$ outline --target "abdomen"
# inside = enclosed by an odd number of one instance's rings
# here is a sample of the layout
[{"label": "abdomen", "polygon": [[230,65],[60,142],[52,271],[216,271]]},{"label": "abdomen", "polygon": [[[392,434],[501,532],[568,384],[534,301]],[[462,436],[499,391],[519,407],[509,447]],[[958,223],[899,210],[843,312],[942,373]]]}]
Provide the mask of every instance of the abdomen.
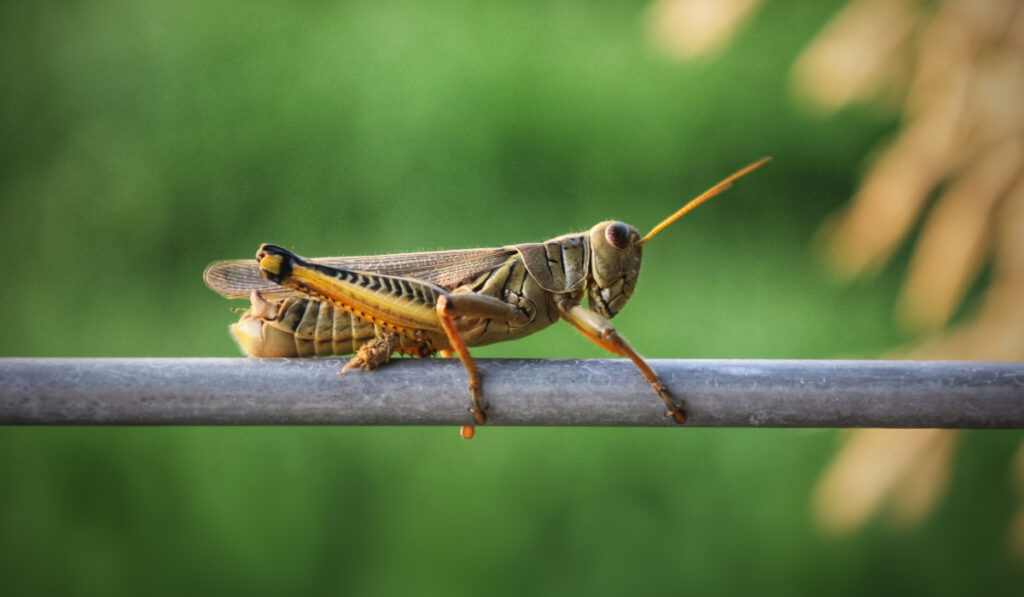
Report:
[{"label": "abdomen", "polygon": [[[310,298],[290,298],[256,301],[230,329],[243,351],[252,356],[269,358],[344,355],[352,354],[366,342],[384,333],[381,328],[351,315],[326,303]],[[404,336],[400,339],[402,352],[418,354],[424,352],[424,346]]]}]

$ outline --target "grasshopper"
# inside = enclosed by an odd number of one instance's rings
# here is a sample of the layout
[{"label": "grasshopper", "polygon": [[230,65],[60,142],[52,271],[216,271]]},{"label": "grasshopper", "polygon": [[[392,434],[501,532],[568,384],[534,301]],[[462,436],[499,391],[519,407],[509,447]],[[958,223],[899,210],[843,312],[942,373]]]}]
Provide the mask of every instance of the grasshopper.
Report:
[{"label": "grasshopper", "polygon": [[[481,375],[467,348],[525,337],[563,318],[594,343],[633,362],[667,408],[666,416],[683,425],[687,418],[682,405],[676,402],[653,370],[609,322],[632,296],[639,274],[643,245],[690,210],[726,190],[734,181],[770,160],[765,158],[733,174],[688,203],[641,238],[636,228],[620,221],[604,221],[583,232],[563,235],[542,243],[528,243],[491,248],[383,255],[306,259],[276,245],[262,244],[254,260],[225,260],[213,262],[203,273],[207,286],[228,298],[249,298],[251,305],[230,329],[244,352],[257,357],[298,357],[354,354],[341,372],[357,368],[370,370],[389,361],[393,353],[427,356],[456,353],[467,371],[473,421],[479,426],[487,422],[487,405],[483,397]],[[473,426],[464,426],[463,437],[472,437]],[[580,304],[587,296],[589,309]]]}]

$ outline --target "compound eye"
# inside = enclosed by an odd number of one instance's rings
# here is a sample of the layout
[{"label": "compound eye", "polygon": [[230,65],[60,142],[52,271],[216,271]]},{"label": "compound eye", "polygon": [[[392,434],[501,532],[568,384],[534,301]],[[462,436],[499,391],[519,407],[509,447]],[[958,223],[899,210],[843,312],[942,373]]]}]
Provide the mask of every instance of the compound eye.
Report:
[{"label": "compound eye", "polygon": [[613,246],[620,250],[625,249],[629,246],[630,234],[628,226],[622,222],[613,222],[607,226],[605,234],[608,242]]}]

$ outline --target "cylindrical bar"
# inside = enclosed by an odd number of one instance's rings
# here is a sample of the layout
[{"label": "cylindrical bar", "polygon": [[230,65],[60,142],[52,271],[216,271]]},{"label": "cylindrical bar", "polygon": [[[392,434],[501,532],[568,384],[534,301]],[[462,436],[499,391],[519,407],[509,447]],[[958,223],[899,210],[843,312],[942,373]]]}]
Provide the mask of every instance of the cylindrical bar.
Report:
[{"label": "cylindrical bar", "polygon": [[[665,406],[628,359],[568,360],[479,359],[490,425],[586,426],[750,427],[1024,428],[1024,363],[891,361],[651,360],[651,365],[689,415],[689,423],[680,426],[665,417]],[[337,375],[343,361],[332,359],[153,358],[113,359],[0,358],[0,425],[471,425],[465,370],[457,360],[399,359],[375,371]]]}]

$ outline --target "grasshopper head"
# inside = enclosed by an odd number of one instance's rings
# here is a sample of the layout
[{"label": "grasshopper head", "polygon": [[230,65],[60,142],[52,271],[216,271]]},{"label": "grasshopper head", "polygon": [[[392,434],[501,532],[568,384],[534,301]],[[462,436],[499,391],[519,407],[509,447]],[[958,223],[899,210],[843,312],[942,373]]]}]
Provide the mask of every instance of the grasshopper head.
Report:
[{"label": "grasshopper head", "polygon": [[772,158],[764,158],[733,174],[691,201],[660,223],[646,235],[642,239],[636,229],[622,222],[614,221],[601,222],[590,229],[589,234],[591,253],[588,293],[591,309],[610,319],[621,310],[632,294],[638,277],[643,245],[668,226],[699,205],[726,190],[737,179],[768,162]]},{"label": "grasshopper head", "polygon": [[641,237],[634,227],[619,221],[606,221],[593,226],[589,232],[591,252],[588,292],[590,308],[605,317],[612,318],[622,309],[632,294],[638,278],[641,260]]}]

